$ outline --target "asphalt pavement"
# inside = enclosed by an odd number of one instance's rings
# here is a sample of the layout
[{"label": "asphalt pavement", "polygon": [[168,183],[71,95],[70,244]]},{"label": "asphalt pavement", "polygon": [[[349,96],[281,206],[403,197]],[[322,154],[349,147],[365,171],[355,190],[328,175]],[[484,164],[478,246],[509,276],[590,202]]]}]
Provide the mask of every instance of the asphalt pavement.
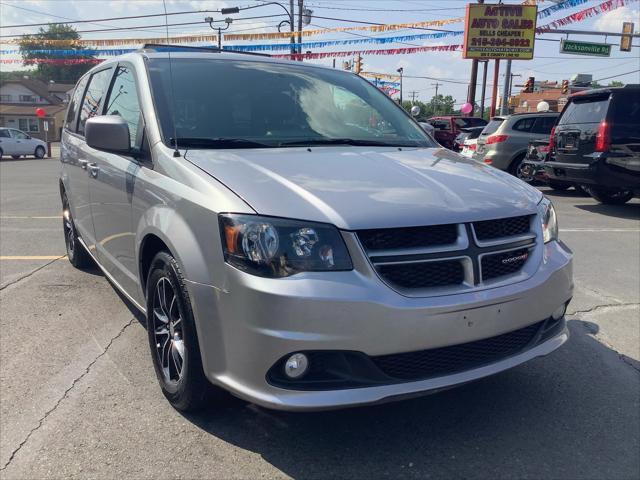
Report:
[{"label": "asphalt pavement", "polygon": [[495,376],[438,394],[396,403],[331,412],[295,414],[271,411],[231,398],[196,415],[183,415],[171,408],[161,394],[152,368],[143,321],[97,270],[76,271],[64,257],[58,186],[58,160],[1,160],[0,165],[0,477],[4,479],[65,478],[327,478],[501,478],[640,479],[640,200],[621,207],[604,206],[571,190],[559,194],[543,188],[558,210],[561,237],[575,253],[576,294],[569,308],[570,341],[557,352]]}]

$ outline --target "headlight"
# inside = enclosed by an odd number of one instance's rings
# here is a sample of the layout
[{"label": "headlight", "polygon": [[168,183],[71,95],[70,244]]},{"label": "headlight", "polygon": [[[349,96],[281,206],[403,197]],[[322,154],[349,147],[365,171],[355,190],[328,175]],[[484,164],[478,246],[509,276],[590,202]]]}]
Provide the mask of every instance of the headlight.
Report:
[{"label": "headlight", "polygon": [[544,244],[558,239],[558,225],[555,210],[552,203],[544,196],[539,205],[539,216],[541,220]]},{"label": "headlight", "polygon": [[352,263],[345,244],[338,230],[331,225],[309,222],[251,215],[229,214],[219,214],[219,221],[223,248],[226,262],[245,272],[260,276],[273,278],[284,277],[307,271],[343,271],[352,269]]}]

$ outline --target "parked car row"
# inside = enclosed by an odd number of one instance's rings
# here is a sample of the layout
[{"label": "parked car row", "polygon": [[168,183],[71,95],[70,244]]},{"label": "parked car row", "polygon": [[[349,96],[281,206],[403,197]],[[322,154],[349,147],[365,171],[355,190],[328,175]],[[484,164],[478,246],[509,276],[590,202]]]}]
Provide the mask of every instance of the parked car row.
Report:
[{"label": "parked car row", "polygon": [[26,133],[20,130],[9,128],[4,128],[0,127],[0,157],[7,155],[15,159],[25,156],[33,156],[37,158],[43,158],[46,153],[46,142],[32,137]]},{"label": "parked car row", "polygon": [[526,182],[540,179],[556,190],[565,190],[573,186],[580,191],[588,193],[601,203],[623,204],[640,193],[640,84],[627,86],[592,90],[572,95],[562,112],[535,112],[492,117],[488,123],[483,119],[471,117],[433,117],[426,121],[435,129],[433,136],[442,146],[509,173]]}]

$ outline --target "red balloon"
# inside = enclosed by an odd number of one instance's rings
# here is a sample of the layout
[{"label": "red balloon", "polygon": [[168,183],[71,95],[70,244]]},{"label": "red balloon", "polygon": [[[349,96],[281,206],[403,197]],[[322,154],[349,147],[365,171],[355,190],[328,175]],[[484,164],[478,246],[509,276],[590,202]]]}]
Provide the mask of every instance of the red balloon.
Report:
[{"label": "red balloon", "polygon": [[38,107],[35,111],[37,117],[42,118],[46,116],[46,112],[44,108]]}]

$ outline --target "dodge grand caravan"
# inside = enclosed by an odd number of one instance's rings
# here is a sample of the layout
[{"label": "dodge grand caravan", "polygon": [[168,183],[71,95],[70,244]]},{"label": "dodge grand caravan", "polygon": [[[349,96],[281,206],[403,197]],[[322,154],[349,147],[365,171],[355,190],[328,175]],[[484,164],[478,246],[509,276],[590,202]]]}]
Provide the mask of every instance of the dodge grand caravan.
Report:
[{"label": "dodge grand caravan", "polygon": [[248,54],[173,51],[149,48],[101,63],[79,80],[67,113],[61,148],[63,222],[68,258],[78,268],[94,260],[117,289],[146,315],[149,347],[162,392],[176,409],[188,410],[207,404],[221,388],[259,405],[284,410],[312,410],[370,404],[439,390],[494,374],[555,350],[569,338],[563,316],[573,291],[571,251],[559,240],[554,206],[537,191],[512,176],[439,147],[400,107],[368,82],[349,72]]}]

